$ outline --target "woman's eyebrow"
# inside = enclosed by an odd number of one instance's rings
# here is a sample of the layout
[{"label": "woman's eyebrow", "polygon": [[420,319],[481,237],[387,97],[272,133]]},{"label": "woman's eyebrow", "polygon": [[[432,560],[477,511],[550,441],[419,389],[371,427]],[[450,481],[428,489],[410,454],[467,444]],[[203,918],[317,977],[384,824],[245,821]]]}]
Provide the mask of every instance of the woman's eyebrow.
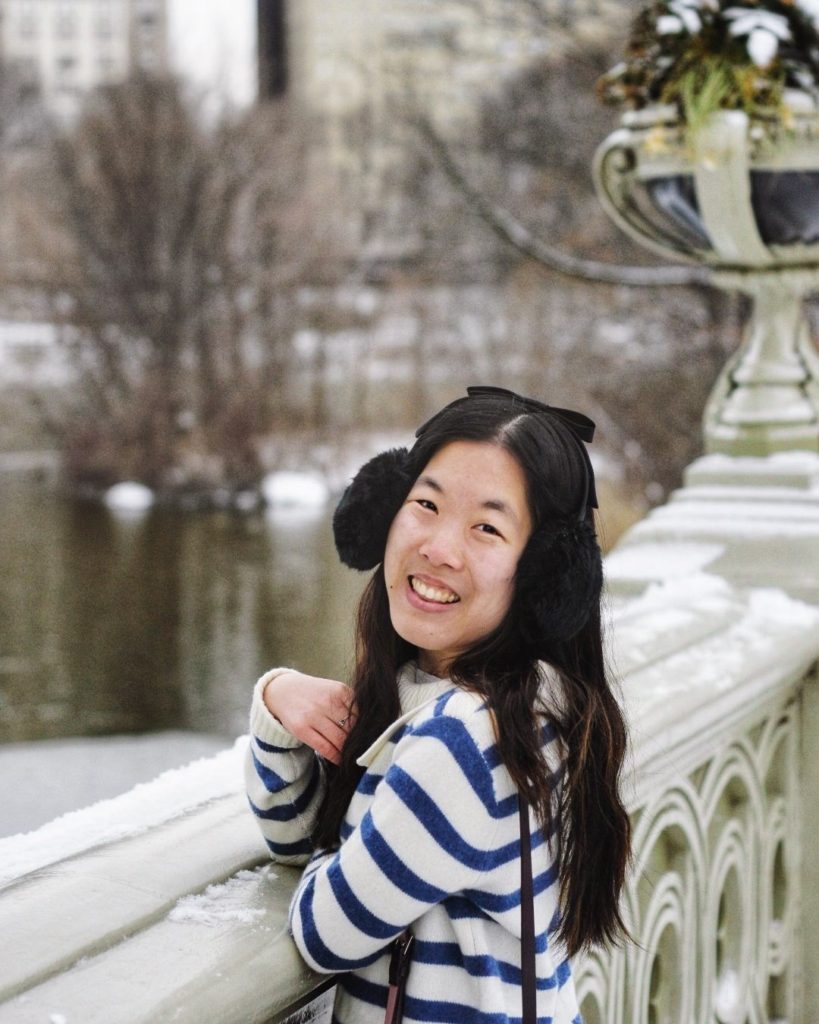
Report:
[{"label": "woman's eyebrow", "polygon": [[443,488],[435,479],[427,475],[423,475],[418,478],[417,483],[418,484],[426,485],[438,493],[443,494]]},{"label": "woman's eyebrow", "polygon": [[483,502],[481,507],[489,510],[496,511],[503,515],[517,525],[521,525],[519,517],[511,506],[499,499],[490,499]]}]

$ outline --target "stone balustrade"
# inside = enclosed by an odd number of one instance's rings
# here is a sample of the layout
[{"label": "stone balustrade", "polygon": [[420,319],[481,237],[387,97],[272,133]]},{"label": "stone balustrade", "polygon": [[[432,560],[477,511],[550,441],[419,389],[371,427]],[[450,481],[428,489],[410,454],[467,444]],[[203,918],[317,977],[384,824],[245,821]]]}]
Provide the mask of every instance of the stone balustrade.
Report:
[{"label": "stone balustrade", "polygon": [[[676,544],[688,553],[646,590],[612,572],[610,660],[621,685],[633,739],[626,791],[634,826],[634,864],[624,903],[635,943],[577,960],[576,975],[586,1024],[812,1024],[819,994],[807,954],[819,945],[819,866],[801,836],[819,815],[819,787],[805,783],[817,775],[819,610],[778,590],[760,589],[745,561],[742,582],[697,572],[705,549],[731,567],[730,523],[720,522],[703,538],[696,515],[691,536],[663,535],[662,524],[639,528],[621,549],[638,551],[630,566],[676,558]],[[242,793],[241,742],[214,769],[195,765],[94,809],[73,813],[31,834],[0,841],[0,1024],[202,1024],[281,1022],[333,983],[305,968],[286,932],[286,910],[297,872],[270,863]],[[753,537],[769,552],[769,530],[738,530],[744,556],[753,558]],[[797,580],[799,561],[792,549],[782,568],[789,581]],[[751,473],[749,497],[765,490],[761,476]],[[786,500],[778,485],[762,499]],[[800,598],[810,595],[800,576]]]},{"label": "stone balustrade", "polygon": [[[801,657],[817,655],[816,612],[791,604],[772,592],[753,592],[745,603],[732,592],[704,592],[696,605],[683,603],[678,597],[668,603],[667,643],[679,631],[684,645],[659,657],[655,640],[647,664],[634,664],[635,642],[651,622],[664,620],[654,598],[631,605],[619,621],[617,634],[635,741],[634,789],[631,801],[634,864],[625,902],[629,926],[637,942],[607,953],[595,952],[575,965],[585,1024],[640,1024],[721,1022],[725,1024],[804,1020],[801,987],[803,952],[800,837],[804,795],[800,786],[800,742],[803,690],[818,684]],[[780,660],[782,649],[763,651],[778,613],[795,615],[792,624],[805,630],[787,665]]]}]

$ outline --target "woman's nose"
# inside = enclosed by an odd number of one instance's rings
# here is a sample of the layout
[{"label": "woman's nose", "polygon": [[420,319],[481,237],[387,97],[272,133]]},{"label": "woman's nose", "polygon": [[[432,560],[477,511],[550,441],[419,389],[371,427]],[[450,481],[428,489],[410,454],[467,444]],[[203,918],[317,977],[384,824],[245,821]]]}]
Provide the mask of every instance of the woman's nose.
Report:
[{"label": "woman's nose", "polygon": [[449,524],[439,523],[430,529],[419,549],[419,553],[428,560],[431,565],[445,565],[455,569],[460,569],[463,564],[463,553],[459,529],[456,524]]}]

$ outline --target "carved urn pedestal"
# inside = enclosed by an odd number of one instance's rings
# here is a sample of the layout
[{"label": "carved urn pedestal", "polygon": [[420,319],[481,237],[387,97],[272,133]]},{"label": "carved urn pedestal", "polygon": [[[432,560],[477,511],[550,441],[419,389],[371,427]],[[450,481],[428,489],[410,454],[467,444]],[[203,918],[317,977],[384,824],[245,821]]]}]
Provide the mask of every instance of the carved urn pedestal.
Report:
[{"label": "carved urn pedestal", "polygon": [[656,107],[624,116],[623,125],[602,143],[595,158],[594,174],[600,200],[614,221],[635,240],[664,256],[713,266],[715,285],[747,294],[754,303],[743,343],[720,375],[704,413],[705,451],[736,455],[760,455],[797,448],[819,451],[819,356],[810,336],[803,306],[804,296],[819,289],[819,114],[808,97],[796,94],[789,120],[752,121],[740,110],[713,113],[695,132],[680,123],[673,107]]}]

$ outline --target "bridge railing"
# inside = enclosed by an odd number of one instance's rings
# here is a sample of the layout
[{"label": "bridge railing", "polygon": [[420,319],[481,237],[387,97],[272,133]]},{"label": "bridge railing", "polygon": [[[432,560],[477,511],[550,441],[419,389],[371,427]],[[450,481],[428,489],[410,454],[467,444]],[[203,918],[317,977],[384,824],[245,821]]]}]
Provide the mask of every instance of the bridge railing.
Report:
[{"label": "bridge railing", "polygon": [[[696,576],[659,587],[613,611],[611,660],[620,677],[634,738],[627,790],[635,829],[634,870],[625,905],[636,943],[577,962],[576,971],[586,1024],[630,1024],[782,1021],[807,1024],[800,988],[804,946],[816,949],[816,925],[803,914],[801,819],[818,811],[814,794],[800,783],[802,706],[817,686],[810,669],[819,651],[819,611],[773,591],[739,592],[717,577]],[[0,842],[0,932],[4,937],[0,968],[0,1024],[121,1022],[242,1024],[283,1021],[329,984],[304,966],[286,932],[286,911],[298,872],[270,863],[241,791],[241,743],[221,757],[231,782],[211,799],[211,769],[183,769],[181,790],[192,792],[189,805],[117,839],[117,815],[127,834],[133,797],[161,807],[164,792],[180,775],[108,802],[111,830],[96,835],[100,809],[76,812],[29,835]]]},{"label": "bridge railing", "polygon": [[[651,595],[628,608],[618,623],[617,635],[635,738],[632,810],[634,862],[625,902],[634,942],[608,953],[594,953],[575,966],[586,1024],[653,1024],[657,1022],[797,1022],[815,1019],[805,1016],[802,976],[806,950],[815,949],[816,931],[803,914],[801,825],[809,798],[800,782],[803,702],[815,693],[817,678],[810,664],[817,647],[815,610],[797,606],[769,590],[743,596],[718,586],[691,604],[672,592],[667,607],[665,640],[673,647],[662,653],[663,641],[656,634],[647,649],[638,638],[665,616]],[[800,629],[805,631],[794,646],[779,630]],[[634,660],[650,651],[643,665]],[[673,650],[675,632],[682,644]]]}]

